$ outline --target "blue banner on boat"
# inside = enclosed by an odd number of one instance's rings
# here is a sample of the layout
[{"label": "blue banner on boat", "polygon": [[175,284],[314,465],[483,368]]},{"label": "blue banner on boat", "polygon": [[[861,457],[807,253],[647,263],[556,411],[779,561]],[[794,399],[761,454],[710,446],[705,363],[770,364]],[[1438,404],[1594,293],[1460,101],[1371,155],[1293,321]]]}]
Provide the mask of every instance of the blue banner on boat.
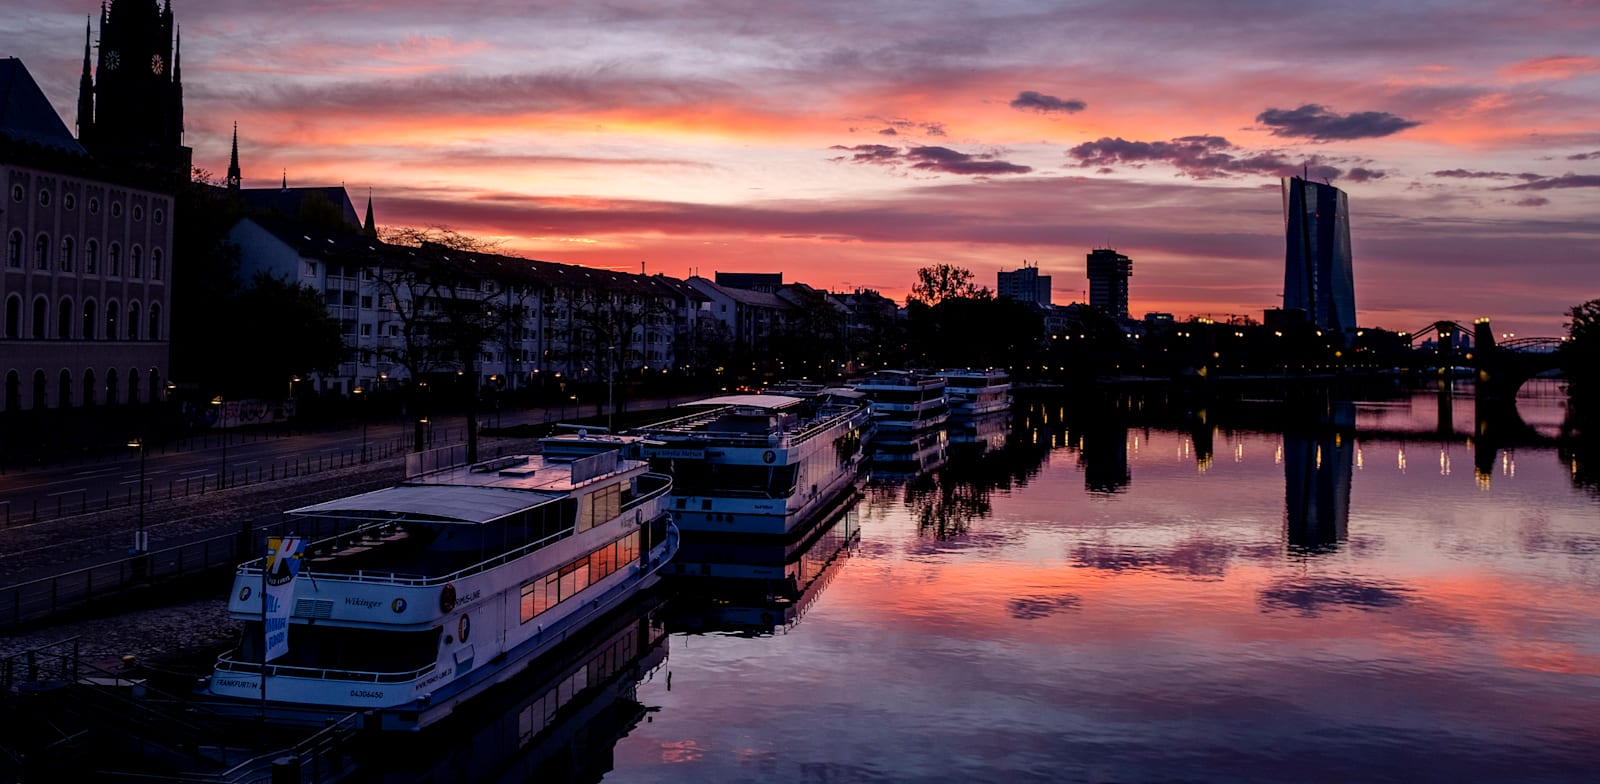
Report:
[{"label": "blue banner on boat", "polygon": [[288,652],[287,635],[295,578],[298,573],[306,542],[304,538],[297,536],[274,536],[268,538],[268,551],[265,559],[265,568],[263,598],[263,615],[265,639],[265,661],[272,661]]}]

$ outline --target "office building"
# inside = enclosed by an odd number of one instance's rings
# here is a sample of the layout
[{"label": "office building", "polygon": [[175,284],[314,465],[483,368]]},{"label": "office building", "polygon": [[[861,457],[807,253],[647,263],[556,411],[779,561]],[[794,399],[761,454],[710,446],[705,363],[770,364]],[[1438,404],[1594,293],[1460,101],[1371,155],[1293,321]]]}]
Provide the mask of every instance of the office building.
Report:
[{"label": "office building", "polygon": [[1010,298],[1017,301],[1046,306],[1051,305],[1051,275],[1040,275],[1037,266],[1028,266],[1025,262],[1023,267],[1011,272],[1002,271],[998,273],[997,284],[997,296]]},{"label": "office building", "polygon": [[1308,321],[1319,329],[1339,333],[1353,333],[1356,328],[1352,257],[1346,194],[1333,186],[1291,176],[1282,180],[1286,234],[1284,309],[1302,311]]},{"label": "office building", "polygon": [[1089,302],[1090,306],[1115,319],[1123,320],[1129,318],[1129,279],[1132,273],[1132,263],[1130,258],[1110,248],[1092,250],[1087,257],[1087,275],[1089,282]]}]

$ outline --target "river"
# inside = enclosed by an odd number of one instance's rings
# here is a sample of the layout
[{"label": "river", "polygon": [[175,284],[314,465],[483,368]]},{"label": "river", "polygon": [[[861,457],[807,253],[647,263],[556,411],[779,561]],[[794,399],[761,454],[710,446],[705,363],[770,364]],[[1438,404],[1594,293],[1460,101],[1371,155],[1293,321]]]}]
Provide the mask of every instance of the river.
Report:
[{"label": "river", "polygon": [[1452,397],[1425,390],[1365,402],[1245,400],[1227,412],[1172,412],[1137,396],[1076,410],[1068,403],[1019,403],[1009,429],[947,444],[948,458],[926,474],[876,479],[839,524],[856,531],[823,537],[809,555],[824,572],[794,610],[763,621],[712,601],[668,612],[667,660],[636,687],[645,717],[610,749],[604,781],[1593,781],[1600,752],[1600,492],[1580,484],[1576,460],[1536,441],[1559,426],[1564,397],[1538,381],[1518,403],[1534,444],[1482,452],[1469,389]]}]

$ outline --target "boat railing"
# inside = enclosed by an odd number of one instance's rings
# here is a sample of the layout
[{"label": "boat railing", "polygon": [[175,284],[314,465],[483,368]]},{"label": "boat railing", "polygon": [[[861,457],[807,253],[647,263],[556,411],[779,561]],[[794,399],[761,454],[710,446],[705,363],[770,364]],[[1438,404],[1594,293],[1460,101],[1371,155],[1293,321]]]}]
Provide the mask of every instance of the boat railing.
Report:
[{"label": "boat railing", "polygon": [[235,651],[230,651],[219,656],[216,663],[216,670],[243,673],[261,673],[264,667],[268,676],[297,678],[315,680],[368,683],[401,683],[413,681],[433,671],[437,665],[434,661],[418,669],[401,672],[378,672],[306,667],[246,661],[230,658]]},{"label": "boat railing", "polygon": [[[359,570],[353,573],[319,572],[308,566],[305,571],[307,579],[359,583],[410,586],[426,586],[451,582],[509,563],[575,533],[571,527],[443,576],[405,574],[391,571],[373,570]],[[619,507],[624,513],[670,494],[673,486],[670,478],[663,478],[658,487],[631,500]],[[262,559],[256,559],[241,566],[237,572],[241,575],[260,575]],[[338,539],[335,537],[312,545]],[[644,476],[664,476],[654,474]]]},{"label": "boat railing", "polygon": [[670,434],[676,439],[683,439],[710,446],[758,447],[771,445],[786,448],[796,446],[826,432],[840,423],[866,414],[868,410],[866,406],[845,407],[827,417],[808,421],[794,427],[780,431],[778,443],[774,445],[770,443],[768,434],[755,434],[719,433],[693,430],[672,426],[676,420],[652,426],[646,432],[658,437]]}]

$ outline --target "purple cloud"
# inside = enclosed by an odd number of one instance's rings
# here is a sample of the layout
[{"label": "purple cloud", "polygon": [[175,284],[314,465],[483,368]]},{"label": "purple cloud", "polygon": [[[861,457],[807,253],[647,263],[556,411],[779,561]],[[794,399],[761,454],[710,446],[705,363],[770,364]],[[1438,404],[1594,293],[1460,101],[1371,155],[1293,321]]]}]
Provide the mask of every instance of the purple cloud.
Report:
[{"label": "purple cloud", "polygon": [[1550,200],[1543,197],[1529,197],[1513,202],[1514,206],[1531,207],[1538,207],[1548,205]]},{"label": "purple cloud", "polygon": [[1387,173],[1380,170],[1373,170],[1361,167],[1354,167],[1345,174],[1346,178],[1353,182],[1360,183],[1381,179],[1385,177]]},{"label": "purple cloud", "polygon": [[[848,157],[849,162],[890,166],[905,164],[913,169],[965,175],[1021,174],[1032,172],[1031,167],[1000,160],[994,153],[970,154],[939,146],[921,146],[904,149],[883,145],[858,145],[851,147],[836,146],[829,148],[853,153]],[[830,160],[837,161],[847,160],[844,155]]]},{"label": "purple cloud", "polygon": [[1600,160],[1600,151],[1593,151],[1595,152],[1581,153],[1567,156],[1567,160],[1578,161],[1593,160]]},{"label": "purple cloud", "polygon": [[1520,179],[1531,182],[1544,179],[1544,175],[1532,173],[1515,173],[1495,171],[1483,171],[1459,169],[1443,170],[1431,172],[1431,176],[1443,178],[1482,179]]},{"label": "purple cloud", "polygon": [[1035,111],[1041,113],[1051,113],[1055,112],[1072,113],[1083,111],[1087,105],[1084,101],[1077,99],[1062,99],[1058,97],[1029,90],[1020,92],[1009,104],[1013,109]]},{"label": "purple cloud", "polygon": [[1551,177],[1529,182],[1523,184],[1501,188],[1501,190],[1524,191],[1538,191],[1554,189],[1583,188],[1600,188],[1600,175],[1587,175],[1567,174],[1557,177]]},{"label": "purple cloud", "polygon": [[[1203,179],[1251,174],[1282,176],[1302,173],[1316,178],[1331,179],[1342,176],[1342,170],[1325,162],[1321,157],[1313,156],[1302,164],[1294,162],[1275,151],[1252,153],[1236,146],[1223,137],[1195,134],[1167,141],[1136,141],[1106,137],[1072,147],[1067,154],[1077,160],[1080,167],[1108,167],[1118,164],[1140,166],[1153,162],[1168,163],[1190,178]],[[1373,179],[1373,172],[1365,169],[1368,179]]]},{"label": "purple cloud", "polygon": [[1257,115],[1256,121],[1270,127],[1274,136],[1308,138],[1317,141],[1344,140],[1383,137],[1420,125],[1420,121],[1412,121],[1384,112],[1359,112],[1341,115],[1316,104],[1306,104],[1296,109],[1288,110],[1270,108]]}]

